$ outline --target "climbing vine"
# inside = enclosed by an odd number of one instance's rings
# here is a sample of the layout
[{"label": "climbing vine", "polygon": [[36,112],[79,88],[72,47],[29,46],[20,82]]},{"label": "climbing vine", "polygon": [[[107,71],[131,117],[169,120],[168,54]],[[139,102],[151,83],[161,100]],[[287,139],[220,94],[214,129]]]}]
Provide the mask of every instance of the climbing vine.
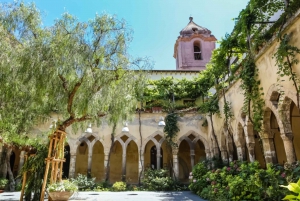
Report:
[{"label": "climbing vine", "polygon": [[178,119],[179,117],[177,113],[171,112],[166,116],[165,121],[166,124],[163,131],[164,131],[166,140],[168,144],[172,146],[172,147],[176,147],[178,146],[173,140],[177,135],[177,134],[180,130],[178,126]]},{"label": "climbing vine", "polygon": [[250,120],[253,125],[255,130],[258,132],[260,132],[262,128],[263,112],[264,105],[264,101],[262,97],[263,96],[262,87],[260,87],[260,82],[261,81],[257,80],[258,74],[258,69],[257,69],[253,58],[249,57],[243,62],[243,64],[241,72],[240,77],[242,81],[241,87],[244,91],[243,96],[244,94],[244,98],[243,111],[248,114]]},{"label": "climbing vine", "polygon": [[300,80],[296,73],[293,70],[293,66],[299,62],[299,61],[296,57],[296,55],[300,53],[300,49],[298,47],[290,45],[290,41],[291,35],[286,34],[281,38],[280,44],[274,56],[275,56],[277,68],[277,73],[280,77],[284,77],[285,76],[289,77],[289,80],[292,80],[294,86],[296,91],[297,97],[297,106],[299,109],[299,90]]}]

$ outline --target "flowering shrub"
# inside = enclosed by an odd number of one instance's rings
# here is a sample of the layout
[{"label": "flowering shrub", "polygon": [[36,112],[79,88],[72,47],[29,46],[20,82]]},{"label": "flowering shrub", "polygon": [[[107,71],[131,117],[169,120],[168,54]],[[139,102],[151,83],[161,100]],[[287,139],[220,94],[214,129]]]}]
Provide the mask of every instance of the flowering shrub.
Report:
[{"label": "flowering shrub", "polygon": [[126,189],[126,183],[121,181],[117,182],[115,182],[112,187],[112,190],[115,191],[125,191]]},{"label": "flowering shrub", "polygon": [[185,187],[180,185],[178,182],[169,176],[169,170],[162,169],[158,170],[147,169],[145,172],[145,173],[143,181],[143,187],[147,190],[154,191],[158,191],[181,190],[185,190]]},{"label": "flowering shrub", "polygon": [[288,182],[293,182],[300,177],[300,167],[299,163],[287,164],[284,166],[268,164],[266,169],[261,169],[258,162],[249,163],[245,162],[234,161],[229,164],[229,166],[225,166],[221,168],[214,169],[210,169],[205,162],[197,164],[190,175],[190,182],[189,189],[204,199],[213,200],[281,200],[288,191],[284,188],[280,188],[280,185],[290,183]]},{"label": "flowering shrub", "polygon": [[71,182],[67,180],[63,180],[62,182],[59,182],[51,184],[48,185],[48,192],[63,192],[65,191],[74,192],[78,191],[78,189],[77,185],[72,182]]}]

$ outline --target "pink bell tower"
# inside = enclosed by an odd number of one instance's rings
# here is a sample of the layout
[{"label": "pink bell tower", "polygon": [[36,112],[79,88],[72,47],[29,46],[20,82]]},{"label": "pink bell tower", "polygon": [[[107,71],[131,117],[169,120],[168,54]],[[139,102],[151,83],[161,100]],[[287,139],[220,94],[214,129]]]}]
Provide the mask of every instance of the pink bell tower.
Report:
[{"label": "pink bell tower", "polygon": [[217,39],[212,35],[211,36],[211,31],[206,28],[200,26],[193,22],[193,18],[191,16],[189,19],[190,21],[186,27],[180,31],[180,35],[176,41],[174,48],[174,54],[173,56],[176,60],[176,70],[187,70],[200,71],[205,69],[207,64],[210,60],[212,52],[215,48],[215,43]]}]

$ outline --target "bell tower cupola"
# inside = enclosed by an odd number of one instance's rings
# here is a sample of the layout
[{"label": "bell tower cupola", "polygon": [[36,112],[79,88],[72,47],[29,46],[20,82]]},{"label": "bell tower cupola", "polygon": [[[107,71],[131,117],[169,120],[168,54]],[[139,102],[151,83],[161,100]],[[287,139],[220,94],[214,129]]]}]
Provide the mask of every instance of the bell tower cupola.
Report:
[{"label": "bell tower cupola", "polygon": [[176,70],[196,70],[200,71],[205,69],[207,64],[210,60],[212,52],[215,48],[215,43],[217,39],[211,34],[211,31],[206,28],[202,27],[198,25],[193,21],[193,17],[190,17],[187,26],[180,31],[180,36],[178,37],[174,46],[174,55],[173,55],[176,60]]}]

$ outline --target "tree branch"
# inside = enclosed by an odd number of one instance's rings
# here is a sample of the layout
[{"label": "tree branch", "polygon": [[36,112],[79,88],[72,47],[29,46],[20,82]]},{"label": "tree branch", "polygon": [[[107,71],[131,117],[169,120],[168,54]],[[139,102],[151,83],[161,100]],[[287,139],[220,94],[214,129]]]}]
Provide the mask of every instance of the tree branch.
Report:
[{"label": "tree branch", "polygon": [[68,93],[68,83],[66,79],[60,74],[58,75],[60,79],[61,79],[63,83],[63,87],[66,92]]},{"label": "tree branch", "polygon": [[69,97],[67,109],[68,113],[72,116],[70,117],[74,117],[74,113],[72,113],[72,108],[74,97],[75,96],[77,91],[81,85],[82,83],[82,77],[80,81],[81,82],[77,82],[74,87],[72,91],[69,95]]}]

